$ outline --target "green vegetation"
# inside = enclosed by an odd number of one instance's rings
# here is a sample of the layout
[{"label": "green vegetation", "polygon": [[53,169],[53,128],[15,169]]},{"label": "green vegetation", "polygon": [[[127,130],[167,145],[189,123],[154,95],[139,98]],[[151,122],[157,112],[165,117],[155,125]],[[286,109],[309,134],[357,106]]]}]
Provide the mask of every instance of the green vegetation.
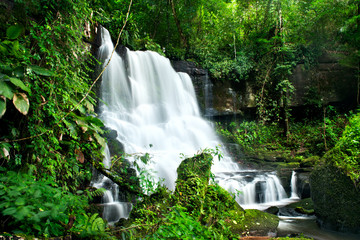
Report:
[{"label": "green vegetation", "polygon": [[[0,2],[0,9],[0,83],[0,231],[38,237],[55,237],[70,234],[75,237],[90,239],[111,238],[111,234],[132,237],[139,236],[151,238],[229,238],[234,236],[234,223],[241,233],[248,230],[243,223],[247,214],[257,214],[241,210],[225,191],[215,184],[207,185],[205,179],[192,170],[184,175],[192,177],[178,180],[177,190],[173,195],[160,187],[151,197],[144,196],[139,189],[139,181],[121,167],[122,162],[117,162],[111,172],[106,172],[100,162],[103,157],[104,135],[103,125],[96,115],[97,98],[93,88],[94,70],[98,63],[91,54],[89,43],[94,40],[91,34],[98,23],[108,28],[113,36],[117,36],[125,20],[130,0],[59,1],[55,0],[17,0]],[[254,83],[258,122],[233,123],[228,126],[218,126],[218,130],[227,141],[237,143],[251,154],[262,148],[311,166],[325,153],[325,161],[336,166],[349,176],[357,187],[359,183],[359,115],[345,116],[333,114],[331,108],[316,91],[309,91],[307,102],[312,112],[321,112],[321,117],[301,122],[292,121],[292,111],[289,105],[294,88],[289,76],[296,65],[301,62],[309,69],[314,67],[319,56],[325,51],[339,57],[341,63],[359,73],[359,0],[310,0],[306,1],[292,0],[243,1],[231,0],[170,0],[134,1],[127,25],[121,37],[121,44],[135,50],[153,50],[173,59],[190,60],[209,70],[212,80],[216,82],[230,81],[235,87],[247,80]],[[126,229],[108,229],[105,222],[90,208],[89,201],[95,193],[88,190],[94,167],[108,174],[121,186],[133,194],[142,196],[144,201],[135,206],[133,226],[128,225]],[[209,155],[205,155],[197,160],[207,160]],[[212,176],[205,170],[206,180]],[[354,102],[359,103],[359,93]]]},{"label": "green vegetation", "polygon": [[185,159],[180,165],[177,170],[179,178],[176,183],[176,187],[173,193],[162,187],[158,187],[152,195],[146,196],[134,207],[129,220],[121,232],[130,238],[168,239],[166,238],[179,239],[236,239],[240,236],[249,234],[250,231],[265,234],[276,229],[279,220],[277,216],[255,210],[243,210],[229,193],[218,185],[208,180],[212,178],[210,170],[213,158],[208,149],[192,158]]},{"label": "green vegetation", "polygon": [[230,142],[239,144],[248,154],[261,151],[262,149],[268,152],[279,152],[286,153],[288,158],[294,157],[305,158],[313,156],[322,156],[328,150],[334,147],[339,140],[344,129],[349,120],[347,119],[353,114],[346,115],[338,114],[333,108],[329,107],[329,116],[324,119],[316,119],[310,120],[304,119],[300,122],[291,119],[289,131],[285,136],[281,126],[275,123],[271,124],[262,124],[257,121],[232,122],[228,125],[217,123],[217,132],[223,137],[225,142]]},{"label": "green vegetation", "polygon": [[360,181],[360,114],[356,114],[349,119],[349,123],[346,127],[341,137],[332,151],[325,155],[325,159],[329,162],[333,163],[342,170],[353,180],[357,187],[359,187]]},{"label": "green vegetation", "polygon": [[105,222],[97,215],[92,215],[88,209],[88,198],[85,191],[92,177],[92,162],[97,159],[102,159],[101,146],[105,142],[101,135],[103,123],[96,118],[94,110],[96,103],[95,96],[90,87],[92,70],[94,62],[83,40],[83,27],[90,19],[91,9],[86,1],[36,1],[20,0],[9,2],[2,2],[0,6],[2,24],[0,36],[0,128],[0,172],[1,176],[0,189],[0,230],[42,237],[62,236],[69,233],[88,238],[105,233]]}]

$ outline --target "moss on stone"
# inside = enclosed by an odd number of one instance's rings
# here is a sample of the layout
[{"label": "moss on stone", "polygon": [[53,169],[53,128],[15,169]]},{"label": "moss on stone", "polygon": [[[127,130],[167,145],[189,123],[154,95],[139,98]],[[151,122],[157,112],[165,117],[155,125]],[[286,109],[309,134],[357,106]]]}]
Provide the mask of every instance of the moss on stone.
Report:
[{"label": "moss on stone", "polygon": [[313,167],[319,162],[320,158],[319,156],[311,156],[311,157],[304,159],[300,162],[300,167],[303,168],[308,168]]},{"label": "moss on stone", "polygon": [[229,219],[226,221],[230,227],[231,231],[234,233],[242,235],[261,235],[266,236],[270,232],[275,232],[279,223],[279,218],[275,215],[264,212],[254,209],[249,209],[244,212],[240,213],[237,211],[231,211],[230,214],[231,219]]},{"label": "moss on stone", "polygon": [[275,231],[279,221],[277,216],[266,213],[256,210],[248,210],[244,211],[231,194],[216,183],[209,184],[211,173],[212,156],[206,153],[202,153],[192,158],[185,159],[177,169],[178,177],[174,194],[163,188],[158,188],[152,196],[144,196],[141,202],[137,203],[131,214],[129,224],[135,224],[145,226],[137,229],[137,236],[144,236],[148,234],[153,234],[162,224],[167,224],[168,218],[171,214],[172,209],[184,209],[188,217],[214,232],[218,233],[226,239],[250,233],[257,235],[261,235],[266,234],[271,231]]},{"label": "moss on stone", "polygon": [[297,208],[301,208],[307,210],[313,210],[314,208],[314,204],[311,198],[306,198],[294,203],[292,203],[286,206],[287,207],[296,209]]},{"label": "moss on stone", "polygon": [[208,182],[211,174],[211,170],[212,162],[213,158],[211,154],[207,153],[202,153],[200,154],[195,156],[191,158],[188,158],[182,161],[177,170],[177,172],[178,176],[177,181],[181,180],[185,181],[189,178],[193,178],[195,176],[199,178],[206,183]]},{"label": "moss on stone", "polygon": [[319,222],[323,227],[339,231],[345,231],[360,232],[360,192],[354,185],[353,181],[340,169],[328,163],[318,168],[311,173],[310,178],[310,182],[312,194],[312,199],[314,203],[314,209]]}]

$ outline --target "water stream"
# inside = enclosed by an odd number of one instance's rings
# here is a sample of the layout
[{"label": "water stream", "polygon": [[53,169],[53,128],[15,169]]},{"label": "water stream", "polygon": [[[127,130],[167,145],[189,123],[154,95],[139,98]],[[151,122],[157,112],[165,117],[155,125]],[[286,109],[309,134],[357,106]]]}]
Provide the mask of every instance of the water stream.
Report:
[{"label": "water stream", "polygon": [[[129,161],[138,164],[145,171],[137,172],[139,174],[144,172],[156,182],[161,182],[170,189],[174,191],[177,175],[176,170],[183,158],[180,156],[191,157],[202,149],[219,147],[221,143],[210,123],[201,117],[192,82],[188,74],[175,72],[168,59],[151,51],[133,51],[127,50],[124,59],[115,53],[108,67],[104,73],[100,90],[102,102],[99,115],[104,122],[107,128],[117,131],[117,140],[123,144],[126,153],[135,156],[148,153],[151,158],[150,163],[144,164],[135,157],[129,157]],[[236,200],[245,208],[264,208],[275,205],[285,204],[292,200],[287,195],[275,172],[261,172],[254,170],[244,169],[236,163],[222,149],[224,158],[220,161],[215,157],[212,171],[215,175],[215,180],[228,191],[236,194]],[[123,204],[117,199],[117,190],[108,187],[107,199],[103,199],[104,203],[112,209],[104,212],[104,218],[110,217],[109,221],[114,221],[122,217],[126,217],[127,211],[121,211]],[[114,47],[107,29],[101,28],[102,44],[99,50],[100,60],[106,64]],[[97,186],[105,186],[109,179],[104,178],[97,182]],[[110,156],[106,155],[104,162],[110,161]]]},{"label": "water stream", "polygon": [[343,233],[339,232],[332,231],[319,228],[316,222],[316,217],[312,217],[280,217],[280,222],[277,230],[278,232],[278,236],[285,236],[293,234],[302,234],[308,237],[310,237],[316,240],[360,240],[360,234]]}]

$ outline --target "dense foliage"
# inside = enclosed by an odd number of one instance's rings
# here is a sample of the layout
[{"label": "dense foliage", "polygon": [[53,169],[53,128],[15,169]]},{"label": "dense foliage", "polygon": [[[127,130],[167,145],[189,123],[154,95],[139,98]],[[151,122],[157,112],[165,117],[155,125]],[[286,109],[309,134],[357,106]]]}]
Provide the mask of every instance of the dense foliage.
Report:
[{"label": "dense foliage", "polygon": [[278,217],[274,215],[269,214],[256,210],[243,210],[237,203],[232,195],[211,180],[211,175],[212,155],[213,151],[205,150],[205,151],[191,158],[183,160],[177,170],[178,176],[176,183],[176,187],[173,193],[162,187],[158,187],[152,195],[146,196],[135,206],[125,227],[122,231],[128,238],[133,239],[145,238],[150,239],[236,239],[240,236],[248,234],[249,231],[265,231],[265,233],[276,228],[278,224]]},{"label": "dense foliage", "polygon": [[[90,55],[90,47],[84,42],[92,42],[90,33],[98,22],[109,29],[114,38],[124,23],[130,0],[59,1],[55,0],[18,0],[0,2],[0,9],[0,80],[0,230],[43,237],[58,236],[69,234],[81,238],[108,238],[104,221],[89,210],[89,200],[94,195],[87,190],[92,176],[93,166],[101,168],[97,161],[102,159],[102,152],[105,141],[101,135],[103,124],[95,115],[97,100],[92,88],[95,67],[98,62]],[[302,62],[309,68],[315,65],[317,57],[325,51],[341,56],[341,63],[359,72],[359,0],[268,0],[264,1],[252,0],[245,1],[231,0],[168,0],[134,1],[128,23],[122,35],[121,42],[129,48],[156,51],[173,59],[184,59],[193,61],[209,70],[213,81],[239,83],[252,80],[256,88],[257,115],[263,124],[272,121],[273,125],[260,125],[256,123],[237,123],[220,127],[219,131],[230,141],[238,143],[246,149],[251,150],[257,145],[270,149],[290,149],[291,153],[301,152],[303,157],[322,154],[333,147],[341,157],[334,162],[350,175],[355,182],[359,180],[358,157],[359,116],[355,115],[349,120],[350,124],[342,134],[343,128],[347,122],[346,118],[326,115],[319,122],[286,124],[280,129],[280,122],[289,123],[291,116],[289,104],[294,89],[289,77],[296,63]],[[157,210],[158,205],[151,205],[145,219],[144,228],[150,231],[149,222],[157,227],[150,233],[149,238],[181,237],[226,238],[233,236],[225,222],[236,217],[229,214],[221,215],[224,208],[233,203],[217,185],[207,186],[206,192],[188,195],[189,199],[175,204],[176,199],[181,199],[181,190],[164,212]],[[326,113],[326,104],[316,92],[308,99],[310,105]],[[185,183],[184,187],[205,185],[197,178],[193,178],[191,183]],[[215,205],[224,200],[224,206]],[[285,130],[286,138],[280,133]]]},{"label": "dense foliage", "polygon": [[[260,1],[256,0],[242,1],[233,0],[209,1],[200,0],[192,1],[187,0],[151,1],[145,1],[134,2],[130,24],[122,40],[129,48],[155,50],[171,58],[194,61],[209,70],[213,81],[230,81],[240,83],[245,81],[252,81],[256,89],[256,96],[257,112],[262,121],[271,121],[287,120],[290,116],[289,102],[294,89],[289,77],[297,63],[305,63],[305,67],[310,68],[315,66],[319,56],[325,52],[337,56],[343,64],[359,72],[359,0],[340,1],[336,0],[327,1],[273,0]],[[119,12],[124,11],[126,0],[111,1],[104,6],[98,1],[94,1],[100,9],[94,13],[95,17],[115,34],[123,19],[114,16]],[[322,101],[320,95],[320,104],[327,104]],[[359,96],[354,101],[359,103]]]},{"label": "dense foliage", "polygon": [[341,169],[353,180],[355,185],[359,188],[360,180],[360,119],[360,114],[356,114],[349,119],[349,123],[346,127],[341,137],[334,147],[325,157],[328,162],[335,165]]},{"label": "dense foliage", "polygon": [[301,157],[321,156],[326,152],[337,144],[348,122],[348,118],[354,115],[350,114],[338,114],[331,106],[327,110],[329,113],[325,119],[302,119],[302,121],[291,120],[289,132],[286,136],[283,133],[282,127],[276,124],[271,124],[265,125],[261,124],[257,121],[252,121],[232,122],[228,124],[217,123],[217,131],[223,138],[224,142],[237,143],[245,152],[250,153],[260,151],[263,149],[267,151],[288,151],[288,157]]},{"label": "dense foliage", "polygon": [[[20,0],[9,2],[2,2],[0,6],[2,23],[0,37],[0,128],[0,160],[1,188],[0,227],[1,231],[11,231],[45,237],[64,235],[67,231],[82,232],[91,217],[91,224],[95,221],[99,224],[99,233],[104,232],[105,226],[101,218],[87,214],[88,200],[86,196],[75,195],[87,187],[92,175],[91,161],[102,158],[101,150],[104,139],[100,136],[102,124],[96,117],[94,110],[96,101],[90,87],[93,61],[89,49],[84,43],[84,28],[90,19],[90,9],[87,1],[36,1]],[[98,234],[98,231],[91,231],[91,225],[87,235]],[[72,218],[76,220],[75,225],[69,223]]]}]

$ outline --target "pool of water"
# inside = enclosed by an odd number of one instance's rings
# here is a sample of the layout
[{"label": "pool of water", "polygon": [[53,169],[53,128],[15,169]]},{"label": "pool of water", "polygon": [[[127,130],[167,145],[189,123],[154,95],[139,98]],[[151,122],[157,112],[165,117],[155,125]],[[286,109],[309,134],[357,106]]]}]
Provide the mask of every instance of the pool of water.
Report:
[{"label": "pool of water", "polygon": [[322,229],[317,225],[316,221],[316,217],[286,217],[280,216],[280,222],[278,228],[278,236],[282,237],[286,236],[290,234],[301,234],[301,233],[305,236],[310,237],[316,240],[360,240],[360,234],[343,233]]}]

